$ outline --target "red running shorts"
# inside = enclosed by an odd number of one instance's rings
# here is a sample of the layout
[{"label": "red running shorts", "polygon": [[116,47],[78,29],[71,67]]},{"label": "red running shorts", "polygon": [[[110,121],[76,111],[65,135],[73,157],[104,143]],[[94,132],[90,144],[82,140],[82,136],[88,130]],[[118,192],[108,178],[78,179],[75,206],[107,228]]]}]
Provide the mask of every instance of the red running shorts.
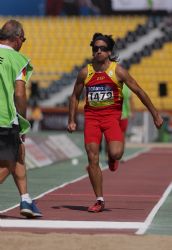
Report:
[{"label": "red running shorts", "polygon": [[120,111],[106,112],[87,111],[86,113],[85,111],[85,117],[84,134],[85,144],[94,143],[100,144],[102,139],[102,138],[103,133],[107,142],[114,141],[123,141],[123,133],[120,127],[121,112]]}]

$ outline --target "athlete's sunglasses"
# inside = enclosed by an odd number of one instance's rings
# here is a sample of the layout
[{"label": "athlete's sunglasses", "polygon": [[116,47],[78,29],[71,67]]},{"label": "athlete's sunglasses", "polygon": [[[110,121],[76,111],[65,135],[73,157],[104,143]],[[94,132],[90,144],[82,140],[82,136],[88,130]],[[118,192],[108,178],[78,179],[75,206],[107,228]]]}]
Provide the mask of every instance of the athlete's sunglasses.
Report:
[{"label": "athlete's sunglasses", "polygon": [[99,50],[99,48],[102,52],[106,52],[109,51],[109,48],[105,46],[93,46],[92,50],[94,51],[92,52],[98,52]]}]

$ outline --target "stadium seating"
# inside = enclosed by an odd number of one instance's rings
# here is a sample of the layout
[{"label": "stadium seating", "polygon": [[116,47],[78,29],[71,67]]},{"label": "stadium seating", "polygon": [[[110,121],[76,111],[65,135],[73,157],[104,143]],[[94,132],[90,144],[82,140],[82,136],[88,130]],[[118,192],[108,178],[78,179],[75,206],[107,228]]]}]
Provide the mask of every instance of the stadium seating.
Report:
[{"label": "stadium seating", "polygon": [[[18,17],[17,19],[22,22],[25,29],[27,40],[21,51],[30,57],[35,70],[32,79],[40,82],[40,87],[48,87],[52,80],[58,80],[64,72],[69,73],[75,65],[82,65],[85,59],[90,57],[91,53],[91,49],[89,49],[89,44],[93,34],[96,32],[102,32],[106,34],[112,34],[116,39],[124,36],[128,33],[126,32],[135,30],[138,24],[142,24],[146,22],[146,17],[136,15],[132,17],[130,16],[95,17],[71,17],[67,18],[63,17]],[[4,23],[5,19],[1,17],[0,22],[1,26]]]},{"label": "stadium seating", "polygon": [[[116,40],[118,48],[122,50],[126,48],[130,44],[136,41],[152,29],[157,27],[161,21],[161,18],[132,15],[125,16],[117,15],[119,16],[101,17],[17,17],[15,18],[22,22],[26,32],[27,41],[23,46],[21,51],[29,57],[34,67],[34,73],[32,77],[32,81],[38,81],[41,88],[41,99],[47,98],[53,93],[61,89],[61,85],[65,86],[73,81],[79,69],[86,59],[89,59],[91,55],[91,48],[88,47],[93,34],[96,32],[101,32],[105,34],[112,34]],[[157,39],[151,44],[144,47],[141,51],[134,53],[128,60],[124,60],[123,64],[139,82],[149,95],[158,108],[171,109],[171,86],[172,76],[169,68],[171,68],[172,48],[171,42],[172,38],[171,33],[167,32],[166,28],[162,28],[165,35],[161,39]],[[159,83],[163,81],[167,82],[168,96],[160,98],[158,90]],[[136,109],[144,109],[141,103],[136,97],[134,97]],[[0,17],[0,26],[7,20],[3,17]]]},{"label": "stadium seating", "polygon": [[[171,110],[172,104],[172,72],[171,74],[172,62],[171,60],[172,56],[172,43],[165,43],[163,48],[159,49],[161,50],[156,50],[152,51],[152,55],[148,57],[144,57],[139,65],[136,64],[131,67],[130,72],[136,78],[139,83],[148,94],[151,98],[151,99],[158,109],[164,110]],[[165,82],[167,87],[167,95],[165,96],[160,96],[159,89],[159,85],[161,82]],[[139,101],[137,97],[134,96],[134,98],[135,104],[137,109],[144,109],[144,108],[143,104]]]}]

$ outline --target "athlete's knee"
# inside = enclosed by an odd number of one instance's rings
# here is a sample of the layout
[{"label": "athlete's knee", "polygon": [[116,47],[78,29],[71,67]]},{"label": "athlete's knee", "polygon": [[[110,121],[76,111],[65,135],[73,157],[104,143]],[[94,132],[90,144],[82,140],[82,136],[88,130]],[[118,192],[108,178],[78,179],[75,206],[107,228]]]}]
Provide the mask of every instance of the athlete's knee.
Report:
[{"label": "athlete's knee", "polygon": [[112,159],[116,160],[120,160],[123,154],[124,153],[122,148],[120,149],[121,148],[117,148],[119,149],[109,150],[109,155]]},{"label": "athlete's knee", "polygon": [[95,165],[98,165],[99,161],[99,154],[97,153],[91,152],[89,153],[88,154],[88,159],[90,164],[93,165],[91,164]]},{"label": "athlete's knee", "polygon": [[99,148],[97,145],[96,147],[94,146],[86,145],[86,150],[88,158],[90,161],[94,161],[98,160],[99,156]]},{"label": "athlete's knee", "polygon": [[87,153],[89,165],[89,169],[93,169],[98,167],[99,165],[99,153],[95,151],[88,150]]},{"label": "athlete's knee", "polygon": [[13,168],[12,173],[12,174],[16,181],[17,180],[22,180],[26,179],[26,168],[25,164],[21,164],[20,162],[17,162],[15,167]]}]

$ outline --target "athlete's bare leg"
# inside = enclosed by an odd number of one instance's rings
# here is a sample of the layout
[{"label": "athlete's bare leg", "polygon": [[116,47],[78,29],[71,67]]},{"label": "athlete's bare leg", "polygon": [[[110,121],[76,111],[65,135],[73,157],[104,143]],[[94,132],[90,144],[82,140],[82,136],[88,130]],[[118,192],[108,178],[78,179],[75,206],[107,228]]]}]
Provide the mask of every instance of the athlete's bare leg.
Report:
[{"label": "athlete's bare leg", "polygon": [[123,154],[124,148],[124,142],[116,141],[112,141],[107,144],[107,149],[108,165],[110,170],[114,172],[115,171],[117,170],[119,165],[119,161],[121,158]]},{"label": "athlete's bare leg", "polygon": [[110,159],[115,161],[116,160],[120,160],[123,154],[124,150],[124,142],[122,141],[109,141],[111,142],[107,143],[107,147],[108,155]]},{"label": "athlete's bare leg", "polygon": [[19,153],[18,160],[17,162],[7,161],[0,161],[0,183],[3,183],[10,173],[11,174],[12,174],[14,181],[19,191],[20,195],[28,193],[27,192],[27,186],[26,169],[24,160],[25,156],[25,149],[23,144],[20,144],[19,149]]},{"label": "athlete's bare leg", "polygon": [[96,196],[97,197],[103,197],[103,193],[102,182],[103,182],[102,177],[102,172],[99,165],[99,145],[95,143],[89,143],[91,144],[86,144],[85,146],[88,158],[89,165],[87,168],[91,184],[92,184],[93,189]]},{"label": "athlete's bare leg", "polygon": [[18,161],[16,163],[15,169],[14,167],[12,171],[13,178],[19,191],[20,195],[27,193],[27,179],[26,174],[25,157],[25,149],[24,144],[20,144],[19,149],[19,154]]}]

